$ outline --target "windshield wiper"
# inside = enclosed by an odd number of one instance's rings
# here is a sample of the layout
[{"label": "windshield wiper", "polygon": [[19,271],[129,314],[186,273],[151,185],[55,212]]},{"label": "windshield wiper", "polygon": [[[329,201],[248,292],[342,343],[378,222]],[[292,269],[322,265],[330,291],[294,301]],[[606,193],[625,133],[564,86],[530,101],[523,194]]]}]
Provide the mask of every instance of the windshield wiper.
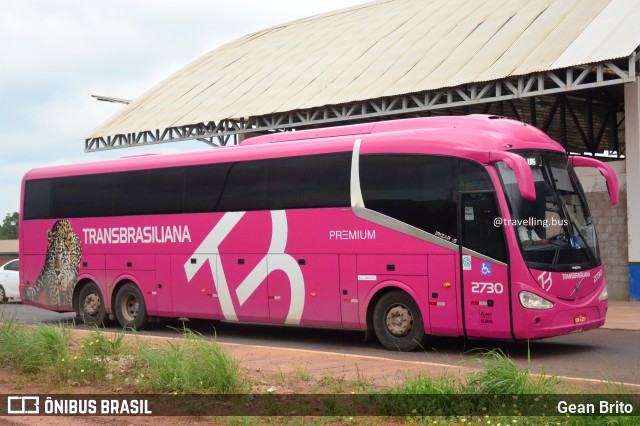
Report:
[{"label": "windshield wiper", "polygon": [[[566,238],[564,242],[560,242],[555,240],[548,239],[546,240],[550,243],[549,244],[559,247],[566,247],[567,245]],[[560,235],[559,233],[558,235]]]},{"label": "windshield wiper", "polygon": [[553,258],[549,268],[550,270],[554,270],[557,263],[558,263],[560,251],[560,246],[556,246],[555,249]]},{"label": "windshield wiper", "polygon": [[581,239],[584,246],[584,249],[587,254],[589,258],[590,262],[595,262],[595,257],[591,250],[590,246],[588,244],[586,239],[580,230],[577,225],[573,220],[569,219],[569,223],[573,226],[572,227],[580,238]]}]

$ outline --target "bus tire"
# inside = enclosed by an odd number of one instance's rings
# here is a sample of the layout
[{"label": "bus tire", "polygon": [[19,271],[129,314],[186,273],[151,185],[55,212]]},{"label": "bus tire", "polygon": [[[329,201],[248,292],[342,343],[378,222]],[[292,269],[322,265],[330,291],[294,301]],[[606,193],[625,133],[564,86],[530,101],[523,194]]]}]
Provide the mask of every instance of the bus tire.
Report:
[{"label": "bus tire", "polygon": [[423,322],[420,311],[413,298],[403,291],[393,290],[383,295],[376,304],[373,313],[373,324],[375,333],[382,345],[389,350],[402,351],[412,351],[420,346],[425,335]]},{"label": "bus tire", "polygon": [[141,329],[145,327],[149,319],[144,298],[142,294],[136,285],[132,283],[126,283],[118,291],[114,309],[119,325],[123,328]]},{"label": "bus tire", "polygon": [[78,298],[78,305],[77,312],[85,325],[96,326],[102,325],[105,319],[106,315],[104,304],[104,299],[98,286],[93,282],[89,282],[81,288]]}]

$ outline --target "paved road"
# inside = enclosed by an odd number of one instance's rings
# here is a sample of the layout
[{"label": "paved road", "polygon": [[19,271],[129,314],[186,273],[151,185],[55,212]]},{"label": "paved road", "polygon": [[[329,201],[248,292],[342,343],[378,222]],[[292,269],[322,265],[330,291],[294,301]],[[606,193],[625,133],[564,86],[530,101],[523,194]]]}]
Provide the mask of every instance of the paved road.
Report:
[{"label": "paved road", "polygon": [[[549,374],[640,384],[640,331],[607,330],[601,329],[531,342],[529,346],[525,343],[485,340],[467,340],[451,337],[432,337],[423,350],[409,353],[390,352],[381,347],[377,341],[364,342],[364,332],[244,324],[204,321],[191,321],[185,324],[206,336],[216,336],[220,342],[312,350],[373,356],[389,359],[450,364],[473,365],[473,353],[482,350],[496,348],[509,355],[525,368],[528,364],[528,352],[532,371],[538,372],[543,369]],[[22,323],[51,323],[62,322],[72,324],[75,318],[73,313],[59,314],[19,304],[9,304],[4,307],[4,318],[14,317]],[[168,321],[156,325],[144,334],[171,336],[178,334],[174,329],[183,326],[181,321]]]}]

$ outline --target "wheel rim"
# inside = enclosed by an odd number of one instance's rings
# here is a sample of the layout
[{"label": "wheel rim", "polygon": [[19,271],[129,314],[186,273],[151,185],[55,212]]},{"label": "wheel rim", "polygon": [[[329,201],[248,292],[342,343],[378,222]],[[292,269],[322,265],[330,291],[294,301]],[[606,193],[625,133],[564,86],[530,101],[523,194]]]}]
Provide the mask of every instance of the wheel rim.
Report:
[{"label": "wheel rim", "polygon": [[5,297],[5,293],[3,288],[1,286],[0,289],[0,301],[4,301]]},{"label": "wheel rim", "polygon": [[136,296],[132,295],[133,294],[129,294],[122,298],[120,309],[123,317],[127,322],[131,322],[135,321],[138,315],[139,309],[139,302]]},{"label": "wheel rim", "polygon": [[411,331],[413,327],[413,318],[410,310],[405,305],[397,304],[391,307],[387,312],[385,320],[387,329],[392,336],[399,338],[406,337]]},{"label": "wheel rim", "polygon": [[101,301],[99,295],[96,293],[90,293],[85,297],[83,305],[83,310],[86,315],[93,317],[97,316],[100,311],[101,307]]}]

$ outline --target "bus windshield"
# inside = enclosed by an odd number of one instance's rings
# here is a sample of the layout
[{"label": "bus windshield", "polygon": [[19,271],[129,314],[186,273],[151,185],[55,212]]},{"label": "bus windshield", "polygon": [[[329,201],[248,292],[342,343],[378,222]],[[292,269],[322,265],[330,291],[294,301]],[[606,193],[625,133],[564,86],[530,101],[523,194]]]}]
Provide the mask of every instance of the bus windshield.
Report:
[{"label": "bus windshield", "polygon": [[553,271],[569,271],[579,269],[589,269],[600,265],[600,257],[593,223],[584,194],[576,175],[568,163],[568,156],[557,152],[541,151],[520,151],[515,153],[524,157],[531,168],[536,188],[536,201],[530,201],[523,199],[520,194],[514,173],[502,162],[496,164],[498,168],[508,201],[510,210],[524,260],[530,268]]}]

